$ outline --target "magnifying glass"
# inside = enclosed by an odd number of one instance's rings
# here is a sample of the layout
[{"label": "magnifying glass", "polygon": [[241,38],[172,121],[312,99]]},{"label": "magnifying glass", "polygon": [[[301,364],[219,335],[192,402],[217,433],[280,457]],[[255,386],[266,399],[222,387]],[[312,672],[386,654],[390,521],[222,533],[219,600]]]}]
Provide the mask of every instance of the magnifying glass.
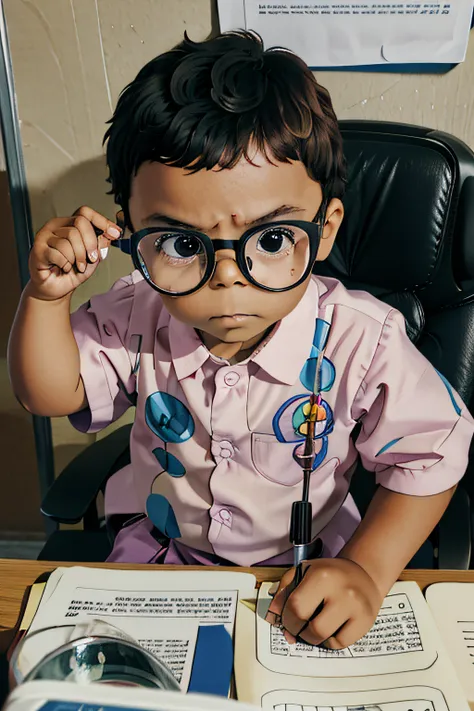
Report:
[{"label": "magnifying glass", "polygon": [[35,680],[68,681],[75,683],[107,683],[117,685],[145,687],[173,691],[181,691],[177,681],[165,664],[120,630],[101,620],[94,620],[82,624],[43,628],[28,634],[19,642],[12,655],[10,662],[10,680],[12,686]]}]

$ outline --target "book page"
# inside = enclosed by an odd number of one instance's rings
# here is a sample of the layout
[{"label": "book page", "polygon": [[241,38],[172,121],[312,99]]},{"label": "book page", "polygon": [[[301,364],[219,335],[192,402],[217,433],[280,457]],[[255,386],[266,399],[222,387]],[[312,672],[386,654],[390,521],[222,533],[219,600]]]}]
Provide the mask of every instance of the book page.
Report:
[{"label": "book page", "polygon": [[257,652],[260,663],[271,671],[282,674],[315,677],[347,677],[388,674],[429,668],[436,660],[437,653],[431,641],[428,612],[421,592],[416,583],[395,584],[390,594],[386,597],[373,627],[365,637],[355,644],[343,650],[332,650],[299,643],[289,645],[280,629],[269,625],[264,618],[271,599],[268,594],[269,584],[262,585],[259,593],[257,615]]},{"label": "book page", "polygon": [[370,692],[365,691],[345,693],[322,693],[290,691],[280,690],[266,694],[262,700],[262,708],[266,711],[448,711],[449,708],[443,695],[439,690],[428,687],[407,687],[400,689],[382,689]]},{"label": "book page", "polygon": [[453,662],[459,679],[472,708],[474,709],[474,583],[437,583],[428,587],[426,591],[426,599],[436,622],[448,654]]},{"label": "book page", "polygon": [[25,632],[30,628],[33,619],[37,611],[44,593],[46,583],[34,583],[31,587],[24,613],[19,625],[19,632]]},{"label": "book page", "polygon": [[68,568],[56,568],[49,576],[45,585],[45,586],[41,602],[44,604],[49,598],[52,595],[64,572]]},{"label": "book page", "polygon": [[166,662],[185,691],[188,686],[199,626],[204,625],[223,625],[229,634],[233,636],[237,603],[240,597],[252,597],[255,593],[255,577],[249,574],[200,571],[127,571],[81,568],[62,569],[52,580],[50,593],[47,583],[44,598],[31,624],[30,633],[55,625],[78,625],[100,619],[117,628]]},{"label": "book page", "polygon": [[271,711],[424,711],[469,711],[468,705],[427,604],[416,583],[396,583],[384,602],[377,623],[365,638],[347,650],[333,651],[307,645],[288,645],[278,629],[274,630],[264,619],[270,600],[268,594],[269,584],[263,584],[259,592],[256,614],[242,604],[238,605],[235,647],[235,682],[239,700],[260,706]]}]

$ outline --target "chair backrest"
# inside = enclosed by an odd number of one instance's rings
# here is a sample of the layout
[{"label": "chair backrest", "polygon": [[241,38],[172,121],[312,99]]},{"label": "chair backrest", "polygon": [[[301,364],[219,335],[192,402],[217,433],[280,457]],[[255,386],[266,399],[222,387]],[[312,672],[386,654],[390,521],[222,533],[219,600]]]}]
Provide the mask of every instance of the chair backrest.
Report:
[{"label": "chair backrest", "polygon": [[[348,185],[345,200],[345,219],[330,258],[316,266],[315,272],[338,278],[349,288],[366,290],[401,311],[405,317],[409,336],[419,349],[454,386],[472,411],[474,407],[474,153],[455,137],[438,131],[402,124],[365,121],[342,121],[341,126],[348,165]],[[474,476],[468,476],[467,486],[474,495]]]}]

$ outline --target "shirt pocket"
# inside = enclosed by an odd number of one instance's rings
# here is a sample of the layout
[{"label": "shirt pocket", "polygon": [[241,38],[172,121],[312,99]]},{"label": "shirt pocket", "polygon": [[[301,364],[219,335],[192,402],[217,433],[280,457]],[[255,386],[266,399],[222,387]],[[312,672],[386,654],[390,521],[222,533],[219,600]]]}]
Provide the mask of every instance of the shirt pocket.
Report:
[{"label": "shirt pocket", "polygon": [[251,442],[251,454],[253,463],[255,468],[263,477],[272,482],[287,486],[293,486],[303,480],[303,470],[293,457],[294,450],[298,443],[294,442],[291,443],[281,442],[273,435],[266,434],[252,433]]},{"label": "shirt pocket", "polygon": [[[290,487],[303,481],[303,470],[293,457],[294,450],[299,443],[295,442],[281,442],[273,435],[268,434],[252,433],[251,440],[251,451],[252,461],[257,472],[271,482]],[[320,464],[311,474],[311,488],[322,486],[329,479],[333,479],[336,470],[340,464],[339,458],[326,456]]]}]

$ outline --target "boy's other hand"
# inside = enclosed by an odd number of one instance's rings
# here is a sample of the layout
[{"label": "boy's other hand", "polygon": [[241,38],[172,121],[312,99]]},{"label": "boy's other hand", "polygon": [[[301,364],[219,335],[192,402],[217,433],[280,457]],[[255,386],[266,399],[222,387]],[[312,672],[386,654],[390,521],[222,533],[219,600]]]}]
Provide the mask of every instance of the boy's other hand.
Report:
[{"label": "boy's other hand", "polygon": [[[92,276],[101,260],[107,255],[105,251],[111,242],[121,236],[120,227],[89,207],[83,206],[76,211],[73,216],[55,218],[46,223],[36,235],[29,259],[30,282],[29,292],[37,298],[48,301],[58,300],[66,296]],[[93,227],[101,231],[99,238]]]},{"label": "boy's other hand", "polygon": [[283,576],[266,618],[269,623],[282,625],[287,641],[291,644],[295,643],[297,638],[311,645],[322,645],[331,649],[342,649],[356,642],[371,629],[382,604],[384,597],[373,580],[360,565],[350,560],[338,558],[334,559],[320,559],[304,564],[304,575],[300,585],[294,588],[294,567]]}]

